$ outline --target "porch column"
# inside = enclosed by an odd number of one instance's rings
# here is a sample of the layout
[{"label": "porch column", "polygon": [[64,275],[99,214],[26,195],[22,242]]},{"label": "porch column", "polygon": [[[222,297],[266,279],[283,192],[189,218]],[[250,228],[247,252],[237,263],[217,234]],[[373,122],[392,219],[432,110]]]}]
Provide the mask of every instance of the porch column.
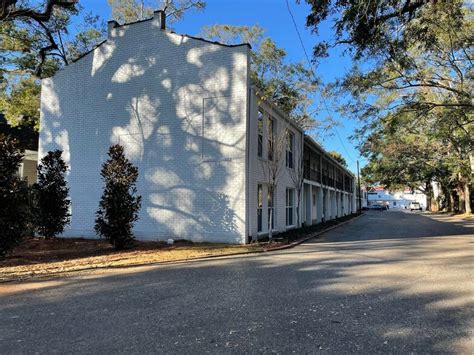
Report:
[{"label": "porch column", "polygon": [[316,190],[316,205],[317,203],[316,210],[316,218],[318,223],[321,223],[323,216],[323,190],[321,187],[317,187]]},{"label": "porch column", "polygon": [[312,186],[309,184],[305,184],[304,186],[305,206],[305,225],[311,225],[312,223],[311,217],[312,215]]},{"label": "porch column", "polygon": [[332,209],[331,218],[334,219],[337,217],[337,213],[336,196],[336,191],[332,191],[331,196],[331,201]]}]

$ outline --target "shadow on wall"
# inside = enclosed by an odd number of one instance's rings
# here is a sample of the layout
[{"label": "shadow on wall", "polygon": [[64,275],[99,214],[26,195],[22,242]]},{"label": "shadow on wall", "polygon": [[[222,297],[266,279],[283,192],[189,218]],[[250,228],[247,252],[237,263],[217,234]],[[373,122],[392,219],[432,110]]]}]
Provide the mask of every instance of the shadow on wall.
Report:
[{"label": "shadow on wall", "polygon": [[139,169],[138,191],[143,197],[140,219],[135,228],[136,236],[142,239],[163,239],[168,237],[236,243],[244,242],[245,226],[245,130],[246,120],[247,48],[243,46],[230,48],[160,31],[153,20],[114,29],[115,35],[91,53],[44,82],[42,97],[41,153],[56,148],[63,149],[70,168],[69,180],[72,200],[72,223],[67,235],[93,236],[94,215],[102,190],[99,172],[109,145],[118,143],[124,146],[128,157]]}]

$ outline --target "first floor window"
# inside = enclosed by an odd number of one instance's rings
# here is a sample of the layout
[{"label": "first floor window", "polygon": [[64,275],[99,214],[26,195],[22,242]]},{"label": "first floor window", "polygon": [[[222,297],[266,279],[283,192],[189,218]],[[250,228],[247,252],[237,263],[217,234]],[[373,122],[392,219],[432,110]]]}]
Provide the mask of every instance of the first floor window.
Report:
[{"label": "first floor window", "polygon": [[288,226],[292,226],[293,224],[294,204],[294,189],[290,188],[286,188],[286,225]]},{"label": "first floor window", "polygon": [[262,231],[262,215],[263,201],[263,197],[262,186],[263,185],[259,184],[257,186],[257,231],[260,232]]},{"label": "first floor window", "polygon": [[[268,192],[267,198],[268,206],[268,229],[274,229],[275,221],[274,199],[274,195],[272,190],[269,187]],[[271,222],[270,220],[271,218]]]}]

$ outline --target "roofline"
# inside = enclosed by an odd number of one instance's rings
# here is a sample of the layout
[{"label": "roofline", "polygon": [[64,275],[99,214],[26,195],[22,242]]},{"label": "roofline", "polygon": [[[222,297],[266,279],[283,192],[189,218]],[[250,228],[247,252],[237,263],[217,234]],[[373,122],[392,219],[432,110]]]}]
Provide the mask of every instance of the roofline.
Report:
[{"label": "roofline", "polygon": [[347,173],[353,177],[355,177],[354,173],[351,172],[348,168],[344,166],[336,160],[329,155],[328,151],[327,151],[318,143],[310,136],[305,134],[304,137],[304,141],[310,143],[323,153],[327,159],[334,163],[343,170]]},{"label": "roofline", "polygon": [[[225,44],[220,42],[208,40],[203,38],[198,37],[185,34],[180,34],[173,31],[165,30],[160,30],[166,33],[172,34],[208,43],[230,48],[243,46],[247,46],[250,50],[252,48],[249,43],[231,44]],[[78,57],[72,60],[71,63],[74,63],[78,61],[89,54],[94,51],[105,43],[110,39],[106,38],[88,51],[82,54]],[[118,28],[135,24],[150,21],[154,18],[150,18],[148,19],[140,20],[133,22],[122,24],[118,24],[115,20],[111,20],[106,23],[110,23],[115,22],[116,24],[113,28]],[[54,77],[54,75],[50,77]]]},{"label": "roofline", "polygon": [[[202,41],[208,43],[214,44],[226,47],[230,47],[247,46],[250,48],[252,48],[250,44],[248,43],[230,44],[220,43],[222,42],[208,40],[200,37],[188,35],[186,34],[181,34],[165,29],[161,31],[168,33],[178,35],[180,36],[189,38]],[[113,27],[118,28],[144,22],[151,21],[155,18],[152,17],[150,18],[136,21],[122,24],[118,24],[115,20],[111,20],[106,23],[116,22],[115,23],[117,24]]]},{"label": "roofline", "polygon": [[82,54],[78,57],[72,60],[72,63],[74,63],[78,61],[82,58],[86,56],[87,55],[92,52],[106,42],[107,42],[107,39],[105,39],[99,43],[92,48],[88,51]]},{"label": "roofline", "polygon": [[285,121],[291,125],[299,132],[304,134],[304,130],[300,127],[292,120],[290,119],[288,114],[286,113],[273,102],[261,96],[263,96],[263,94],[261,90],[254,84],[251,85],[252,90],[254,90],[255,94],[259,96],[261,100],[267,104],[273,109],[281,116],[282,116]]}]

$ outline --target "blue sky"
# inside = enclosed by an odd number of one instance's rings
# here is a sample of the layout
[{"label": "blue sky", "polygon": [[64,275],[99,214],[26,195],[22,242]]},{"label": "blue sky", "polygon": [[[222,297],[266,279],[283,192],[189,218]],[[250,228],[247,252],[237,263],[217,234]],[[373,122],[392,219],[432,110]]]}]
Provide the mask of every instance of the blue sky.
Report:
[{"label": "blue sky", "polygon": [[[186,14],[184,20],[174,25],[175,32],[193,35],[199,34],[203,26],[215,24],[248,25],[257,24],[266,29],[268,34],[277,44],[286,51],[290,61],[300,61],[305,60],[304,52],[299,40],[293,23],[287,8],[286,0],[207,0],[206,10],[199,12],[190,12]],[[344,156],[351,170],[356,172],[356,161],[359,155],[353,144],[348,138],[357,126],[357,122],[340,116],[337,112],[333,111],[334,104],[330,101],[325,101],[330,113],[323,109],[320,114],[322,119],[330,114],[340,125],[327,135],[318,137],[320,141],[327,150],[336,150]],[[331,39],[332,32],[329,24],[325,24],[320,30],[319,35],[312,34],[305,26],[306,15],[310,12],[308,5],[302,0],[299,5],[293,0],[289,0],[290,7],[301,34],[304,45],[310,56],[314,44],[319,39]],[[349,59],[341,57],[341,50],[332,51],[330,57],[322,61],[316,69],[317,75],[321,77],[324,82],[329,82],[342,75],[351,65]],[[110,10],[106,0],[81,0],[80,3],[84,6],[86,11],[91,11],[99,15],[106,20],[110,19]],[[361,161],[361,166],[365,165]]]}]

